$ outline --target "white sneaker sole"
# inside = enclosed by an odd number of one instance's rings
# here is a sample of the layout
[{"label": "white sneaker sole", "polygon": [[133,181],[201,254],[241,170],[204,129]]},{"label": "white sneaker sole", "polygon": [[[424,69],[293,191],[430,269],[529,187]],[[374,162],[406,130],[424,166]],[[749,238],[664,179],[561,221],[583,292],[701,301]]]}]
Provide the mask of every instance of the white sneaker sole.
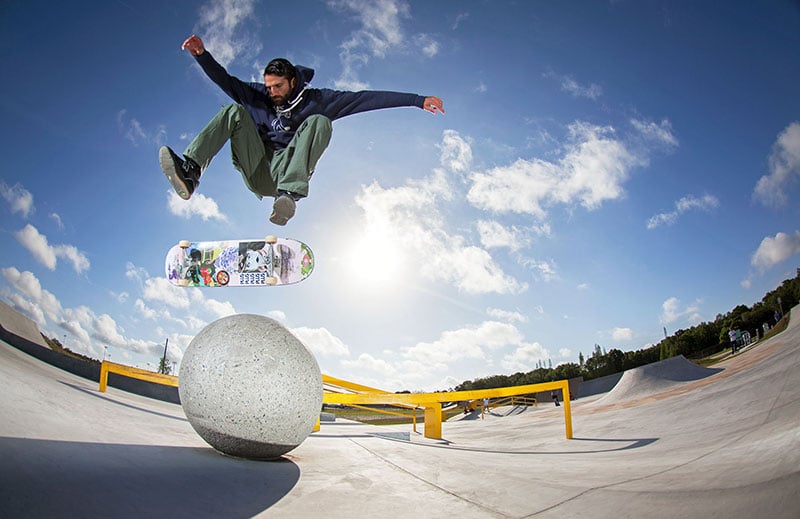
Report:
[{"label": "white sneaker sole", "polygon": [[159,150],[159,162],[162,170],[170,183],[180,198],[187,200],[191,197],[187,187],[178,174],[175,168],[175,164],[169,149],[165,146],[162,146]]}]

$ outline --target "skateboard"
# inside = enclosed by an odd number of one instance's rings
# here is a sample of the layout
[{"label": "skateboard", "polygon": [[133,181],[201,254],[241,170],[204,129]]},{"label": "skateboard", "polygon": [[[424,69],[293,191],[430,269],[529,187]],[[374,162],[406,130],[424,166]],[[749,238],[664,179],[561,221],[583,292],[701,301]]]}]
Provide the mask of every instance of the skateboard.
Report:
[{"label": "skateboard", "polygon": [[287,285],[300,282],[310,275],[314,267],[314,257],[310,248],[304,243],[295,240],[268,236],[261,240],[231,240],[192,242],[184,240],[171,248],[167,254],[165,262],[165,270],[167,278],[173,285],[187,287],[262,286]]}]

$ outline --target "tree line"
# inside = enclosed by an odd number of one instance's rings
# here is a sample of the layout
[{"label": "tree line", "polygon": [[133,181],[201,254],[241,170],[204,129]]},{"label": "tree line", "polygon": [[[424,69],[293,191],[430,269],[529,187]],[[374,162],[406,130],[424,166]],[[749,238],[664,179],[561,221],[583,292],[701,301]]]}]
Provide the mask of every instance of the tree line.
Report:
[{"label": "tree line", "polygon": [[546,367],[540,362],[536,369],[525,373],[519,372],[509,375],[495,375],[463,382],[455,387],[455,391],[485,389],[532,384],[579,377],[587,380],[609,375],[679,355],[689,358],[707,356],[730,347],[729,330],[748,331],[753,338],[763,336],[765,322],[772,328],[785,313],[800,302],[800,269],[797,269],[797,277],[786,280],[776,289],[767,293],[762,299],[751,307],[741,304],[725,314],[718,314],[713,322],[704,322],[690,328],[678,330],[655,345],[640,350],[625,352],[618,349],[605,350],[596,344],[589,358],[584,358],[583,353],[579,353],[579,363],[564,363],[553,368],[551,364]]}]

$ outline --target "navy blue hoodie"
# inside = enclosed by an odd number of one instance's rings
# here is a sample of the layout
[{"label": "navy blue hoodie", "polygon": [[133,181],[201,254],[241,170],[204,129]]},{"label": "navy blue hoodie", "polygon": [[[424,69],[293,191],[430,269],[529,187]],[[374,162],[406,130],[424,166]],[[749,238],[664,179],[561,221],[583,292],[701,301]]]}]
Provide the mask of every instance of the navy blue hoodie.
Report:
[{"label": "navy blue hoodie", "polygon": [[308,86],[313,78],[314,70],[303,66],[295,65],[297,76],[296,87],[290,95],[289,106],[275,108],[264,83],[245,82],[229,74],[213,57],[207,50],[195,58],[209,78],[214,82],[237,103],[244,106],[254,121],[265,144],[275,150],[283,149],[288,145],[300,125],[309,116],[318,114],[328,117],[331,121],[353,114],[385,108],[413,106],[423,108],[425,97],[416,94],[381,91],[366,91],[354,92],[312,88]]}]

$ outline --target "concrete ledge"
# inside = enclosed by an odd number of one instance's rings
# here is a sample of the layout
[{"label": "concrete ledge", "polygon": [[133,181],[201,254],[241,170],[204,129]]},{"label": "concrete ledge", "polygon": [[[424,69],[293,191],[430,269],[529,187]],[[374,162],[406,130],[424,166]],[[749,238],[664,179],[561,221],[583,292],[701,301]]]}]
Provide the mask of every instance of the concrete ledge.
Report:
[{"label": "concrete ledge", "polygon": [[[101,366],[99,362],[95,364],[74,358],[57,352],[10,332],[0,325],[0,339],[12,346],[48,364],[86,379],[99,383]],[[167,402],[180,404],[178,388],[130,378],[110,372],[108,379],[108,385],[124,391]]]}]

